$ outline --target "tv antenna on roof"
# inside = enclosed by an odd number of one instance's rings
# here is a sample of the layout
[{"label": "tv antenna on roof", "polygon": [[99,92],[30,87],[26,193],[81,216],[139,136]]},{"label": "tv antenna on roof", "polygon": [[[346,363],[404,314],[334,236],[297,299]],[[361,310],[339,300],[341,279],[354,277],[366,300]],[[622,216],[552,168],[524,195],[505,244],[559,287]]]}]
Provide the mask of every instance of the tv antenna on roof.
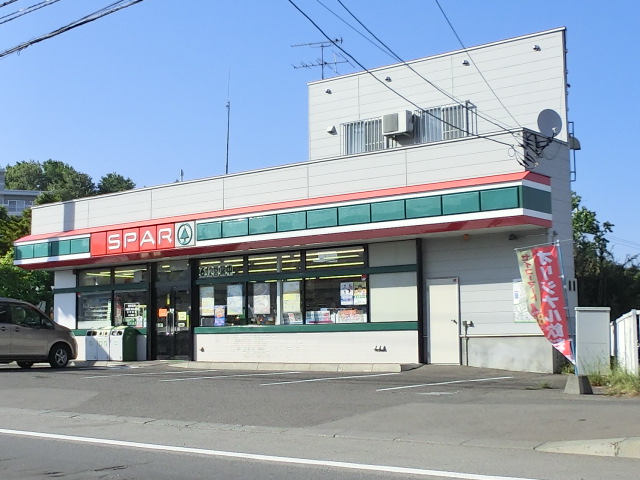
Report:
[{"label": "tv antenna on roof", "polygon": [[[324,79],[324,69],[326,65],[338,74],[336,65],[342,63],[351,63],[341,55],[334,52],[334,59],[331,63],[324,60],[324,49],[333,45],[342,43],[343,42],[342,38],[335,38],[334,40],[328,41],[315,42],[291,45],[291,47],[297,47],[308,46],[322,49],[321,50],[321,56],[314,62],[309,63],[305,62],[300,62],[300,65],[292,65],[294,69],[305,68],[311,68],[320,66],[322,69],[322,79]],[[341,60],[337,60],[337,56],[343,59]]]}]

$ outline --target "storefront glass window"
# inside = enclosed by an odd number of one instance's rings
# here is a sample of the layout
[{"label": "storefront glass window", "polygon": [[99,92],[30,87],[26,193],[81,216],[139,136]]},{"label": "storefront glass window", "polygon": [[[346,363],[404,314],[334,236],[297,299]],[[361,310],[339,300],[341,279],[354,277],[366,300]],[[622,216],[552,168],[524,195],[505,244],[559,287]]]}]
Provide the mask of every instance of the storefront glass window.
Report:
[{"label": "storefront glass window", "polygon": [[125,325],[140,328],[147,328],[148,295],[146,290],[138,291],[115,291],[114,296],[114,326]]},{"label": "storefront glass window", "polygon": [[254,255],[248,257],[248,273],[253,274],[265,274],[281,272],[295,272],[301,270],[302,265],[300,252],[289,252],[285,253],[281,253]]},{"label": "storefront glass window", "polygon": [[78,273],[78,282],[79,286],[88,286],[109,285],[111,282],[111,269],[108,268],[104,269],[99,269],[85,270]]},{"label": "storefront glass window", "polygon": [[214,259],[201,260],[199,264],[198,278],[212,278],[231,277],[244,274],[245,273],[244,258],[240,256],[241,257],[229,257]]},{"label": "storefront glass window", "polygon": [[148,282],[148,270],[146,266],[142,265],[134,265],[136,266],[119,267],[115,268],[114,275],[114,283],[118,284],[135,283]]},{"label": "storefront glass window", "polygon": [[367,321],[368,295],[367,297],[368,285],[366,276],[360,275],[352,276],[322,277],[305,280],[305,296],[306,300],[305,323],[309,324],[328,323],[363,323]]},{"label": "storefront glass window", "polygon": [[247,320],[245,312],[245,303],[244,284],[241,283],[237,284],[226,284],[204,285],[200,286],[200,325],[209,327],[216,326],[226,326],[243,325],[247,324]]},{"label": "storefront glass window", "polygon": [[77,328],[82,329],[92,329],[111,326],[112,311],[111,292],[89,293],[80,293],[78,296],[78,316],[77,314],[78,323]]},{"label": "storefront glass window", "polygon": [[363,246],[351,246],[332,249],[312,250],[306,252],[306,270],[321,270],[337,268],[350,268],[360,266],[365,267],[365,251]]},{"label": "storefront glass window", "polygon": [[176,261],[162,262],[158,264],[156,277],[156,281],[161,282],[190,282],[190,272],[188,260],[180,260]]}]

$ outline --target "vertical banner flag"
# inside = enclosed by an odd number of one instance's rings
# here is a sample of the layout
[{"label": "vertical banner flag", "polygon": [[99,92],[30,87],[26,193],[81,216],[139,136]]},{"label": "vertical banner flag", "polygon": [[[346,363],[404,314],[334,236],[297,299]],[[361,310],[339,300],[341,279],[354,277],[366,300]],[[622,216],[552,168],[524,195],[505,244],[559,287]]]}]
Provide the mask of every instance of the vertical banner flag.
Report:
[{"label": "vertical banner flag", "polygon": [[530,313],[536,320],[545,336],[560,353],[573,363],[575,363],[570,342],[567,315],[557,245],[545,245],[521,250],[517,250],[518,260],[526,302]]}]

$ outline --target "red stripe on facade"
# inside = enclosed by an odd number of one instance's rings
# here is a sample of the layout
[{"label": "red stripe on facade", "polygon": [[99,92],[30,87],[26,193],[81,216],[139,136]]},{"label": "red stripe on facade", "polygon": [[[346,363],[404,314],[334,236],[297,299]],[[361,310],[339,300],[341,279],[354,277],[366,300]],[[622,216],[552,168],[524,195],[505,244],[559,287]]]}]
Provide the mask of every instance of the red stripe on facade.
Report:
[{"label": "red stripe on facade", "polygon": [[466,232],[474,230],[523,225],[528,225],[549,228],[553,225],[551,221],[529,216],[520,216],[473,220],[457,222],[449,222],[427,225],[413,225],[409,226],[323,234],[264,240],[260,241],[250,240],[234,243],[201,247],[189,247],[124,254],[120,254],[73,260],[27,264],[19,265],[25,269],[32,270],[51,267],[54,262],[56,267],[99,265],[111,265],[138,261],[142,262],[158,260],[162,258],[175,257],[198,256],[235,252],[244,253],[271,248],[308,248],[320,244],[360,241],[383,238],[413,236],[437,233],[454,232]]},{"label": "red stripe on facade", "polygon": [[210,212],[206,212],[181,216],[160,218],[122,224],[118,224],[56,233],[29,235],[17,240],[16,244],[32,241],[67,237],[121,229],[137,228],[146,226],[206,219],[213,219],[222,217],[260,213],[277,210],[308,207],[342,202],[362,200],[416,193],[434,192],[440,190],[490,185],[523,180],[527,180],[549,186],[551,181],[549,177],[532,172],[518,172],[514,173],[475,178],[400,187],[328,196],[274,203],[256,206],[242,207]]}]

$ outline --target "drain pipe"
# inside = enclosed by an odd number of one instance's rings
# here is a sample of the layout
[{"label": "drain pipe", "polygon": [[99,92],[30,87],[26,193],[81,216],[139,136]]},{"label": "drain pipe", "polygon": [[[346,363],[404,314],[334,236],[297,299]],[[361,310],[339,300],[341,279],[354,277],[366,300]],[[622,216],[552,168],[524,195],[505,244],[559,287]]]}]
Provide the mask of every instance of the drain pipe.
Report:
[{"label": "drain pipe", "polygon": [[474,327],[473,321],[469,322],[468,323],[465,319],[462,323],[462,324],[464,328],[465,350],[465,366],[469,366],[468,349],[468,340],[469,342],[468,329],[470,327]]}]

